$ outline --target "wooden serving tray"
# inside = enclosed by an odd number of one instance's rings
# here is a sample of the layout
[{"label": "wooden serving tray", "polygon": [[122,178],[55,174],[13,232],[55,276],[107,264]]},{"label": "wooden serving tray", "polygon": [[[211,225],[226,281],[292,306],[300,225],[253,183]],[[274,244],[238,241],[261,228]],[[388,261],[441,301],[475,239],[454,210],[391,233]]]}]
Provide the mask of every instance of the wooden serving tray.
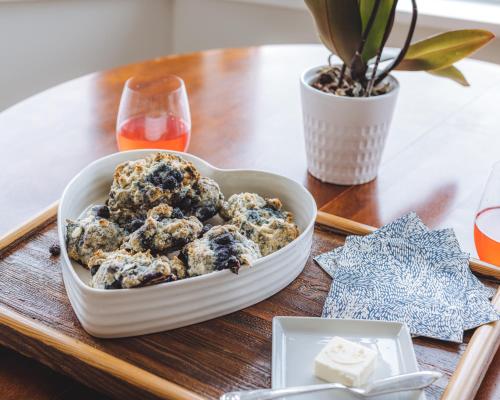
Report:
[{"label": "wooden serving tray", "polygon": [[[166,332],[125,339],[97,339],[87,334],[80,325],[71,307],[63,285],[59,258],[50,255],[49,246],[57,241],[57,226],[50,210],[18,230],[15,235],[16,241],[4,247],[9,241],[0,241],[0,343],[37,360],[97,390],[117,398],[161,398],[186,399],[217,398],[223,393],[232,390],[271,387],[271,352],[272,320],[274,316],[320,316],[331,282],[330,277],[312,260],[313,256],[343,244],[345,237],[319,227],[315,230],[312,253],[304,270],[296,280],[278,294],[249,308],[206,322]],[[426,390],[428,399],[437,399],[441,397],[467,346],[420,338],[413,341],[420,368],[441,371],[445,377]],[[490,285],[496,282],[484,281]]]}]

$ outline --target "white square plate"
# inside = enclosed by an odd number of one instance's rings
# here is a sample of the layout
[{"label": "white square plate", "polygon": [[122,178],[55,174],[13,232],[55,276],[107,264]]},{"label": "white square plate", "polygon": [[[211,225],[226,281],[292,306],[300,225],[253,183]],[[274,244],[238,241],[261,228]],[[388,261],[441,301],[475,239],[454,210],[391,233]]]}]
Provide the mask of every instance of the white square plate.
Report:
[{"label": "white square plate", "polygon": [[[337,336],[362,344],[377,351],[378,357],[375,371],[371,379],[380,379],[395,375],[419,371],[409,331],[405,324],[394,322],[358,320],[330,319],[307,317],[274,317],[273,322],[272,370],[272,388],[280,388],[294,386],[318,384],[325,382],[314,376],[313,370],[315,357],[332,337]],[[292,397],[297,400],[348,399],[357,399],[357,397],[344,393],[331,391],[327,392]],[[400,400],[426,400],[423,391],[416,391],[380,396],[375,399]]]}]

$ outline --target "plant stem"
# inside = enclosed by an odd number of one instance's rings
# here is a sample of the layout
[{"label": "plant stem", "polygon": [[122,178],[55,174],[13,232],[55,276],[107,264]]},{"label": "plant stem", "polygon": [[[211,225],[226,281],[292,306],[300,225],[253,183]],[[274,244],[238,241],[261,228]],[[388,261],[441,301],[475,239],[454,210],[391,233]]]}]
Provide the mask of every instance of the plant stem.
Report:
[{"label": "plant stem", "polygon": [[381,57],[383,48],[383,46],[381,46],[377,52],[376,59],[373,69],[372,74],[368,83],[367,88],[365,92],[364,97],[370,97],[374,86],[375,77]]},{"label": "plant stem", "polygon": [[328,57],[328,61],[329,67],[332,67],[332,63],[331,60],[334,55],[332,52]]},{"label": "plant stem", "polygon": [[345,63],[343,63],[342,66],[338,82],[337,89],[340,88],[343,83],[344,78],[346,70],[346,66],[347,67]]},{"label": "plant stem", "polygon": [[393,63],[384,70],[378,77],[375,81],[375,86],[379,84],[382,80],[386,78],[391,71],[396,68],[399,64],[404,58],[406,54],[411,43],[412,38],[415,30],[417,20],[418,12],[417,7],[416,0],[412,0],[412,18],[409,30],[403,47],[396,58]]},{"label": "plant stem", "polygon": [[376,75],[380,61],[383,50],[384,49],[392,28],[395,16],[397,4],[398,4],[398,0],[394,0],[384,32],[381,43],[377,51],[376,58],[371,76],[365,93],[365,97],[369,97],[373,89]]},{"label": "plant stem", "polygon": [[366,82],[365,73],[366,75],[367,64],[363,62],[362,55],[367,39],[375,21],[377,13],[381,4],[381,0],[375,0],[375,2],[365,29],[363,32],[361,40],[355,53],[351,61],[351,68],[352,72],[351,76],[355,79],[362,79],[363,82]]}]

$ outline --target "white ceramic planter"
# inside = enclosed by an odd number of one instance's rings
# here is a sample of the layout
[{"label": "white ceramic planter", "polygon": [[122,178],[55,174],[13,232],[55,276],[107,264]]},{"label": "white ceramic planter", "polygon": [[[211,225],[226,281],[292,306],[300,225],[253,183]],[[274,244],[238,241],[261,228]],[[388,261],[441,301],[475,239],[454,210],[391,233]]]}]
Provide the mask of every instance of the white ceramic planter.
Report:
[{"label": "white ceramic planter", "polygon": [[309,85],[322,67],[315,67],[305,71],[301,77],[301,95],[308,170],[315,177],[325,182],[346,185],[360,184],[368,182],[376,178],[386,140],[393,114],[399,89],[399,83],[394,77],[389,76],[393,89],[387,94],[365,98],[355,98],[338,96],[322,92]]}]

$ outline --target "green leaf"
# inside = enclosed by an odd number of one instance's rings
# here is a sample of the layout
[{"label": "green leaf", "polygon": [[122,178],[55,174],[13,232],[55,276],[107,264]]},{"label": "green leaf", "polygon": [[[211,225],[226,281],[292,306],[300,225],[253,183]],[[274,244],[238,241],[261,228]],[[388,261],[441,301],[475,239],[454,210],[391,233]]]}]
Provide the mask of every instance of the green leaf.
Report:
[{"label": "green leaf", "polygon": [[320,39],[329,50],[336,53],[350,68],[352,59],[358,47],[361,40],[361,18],[357,0],[304,0],[314,18]]},{"label": "green leaf", "polygon": [[[362,55],[365,62],[372,58],[376,55],[378,49],[381,45],[383,40],[386,27],[387,24],[393,22],[391,18],[391,11],[394,1],[395,0],[382,0],[376,15],[374,23],[371,29],[364,47]],[[375,0],[359,0],[359,6],[362,23],[362,33],[365,29],[375,4]]]},{"label": "green leaf", "polygon": [[462,85],[463,86],[470,86],[470,85],[463,74],[459,69],[452,65],[452,66],[447,67],[440,69],[426,71],[432,74],[440,77],[444,77],[452,80]]},{"label": "green leaf", "polygon": [[443,69],[468,56],[483,46],[495,37],[491,32],[484,30],[457,30],[443,33],[415,43],[411,45],[404,59],[397,67],[398,70],[430,70]]}]

